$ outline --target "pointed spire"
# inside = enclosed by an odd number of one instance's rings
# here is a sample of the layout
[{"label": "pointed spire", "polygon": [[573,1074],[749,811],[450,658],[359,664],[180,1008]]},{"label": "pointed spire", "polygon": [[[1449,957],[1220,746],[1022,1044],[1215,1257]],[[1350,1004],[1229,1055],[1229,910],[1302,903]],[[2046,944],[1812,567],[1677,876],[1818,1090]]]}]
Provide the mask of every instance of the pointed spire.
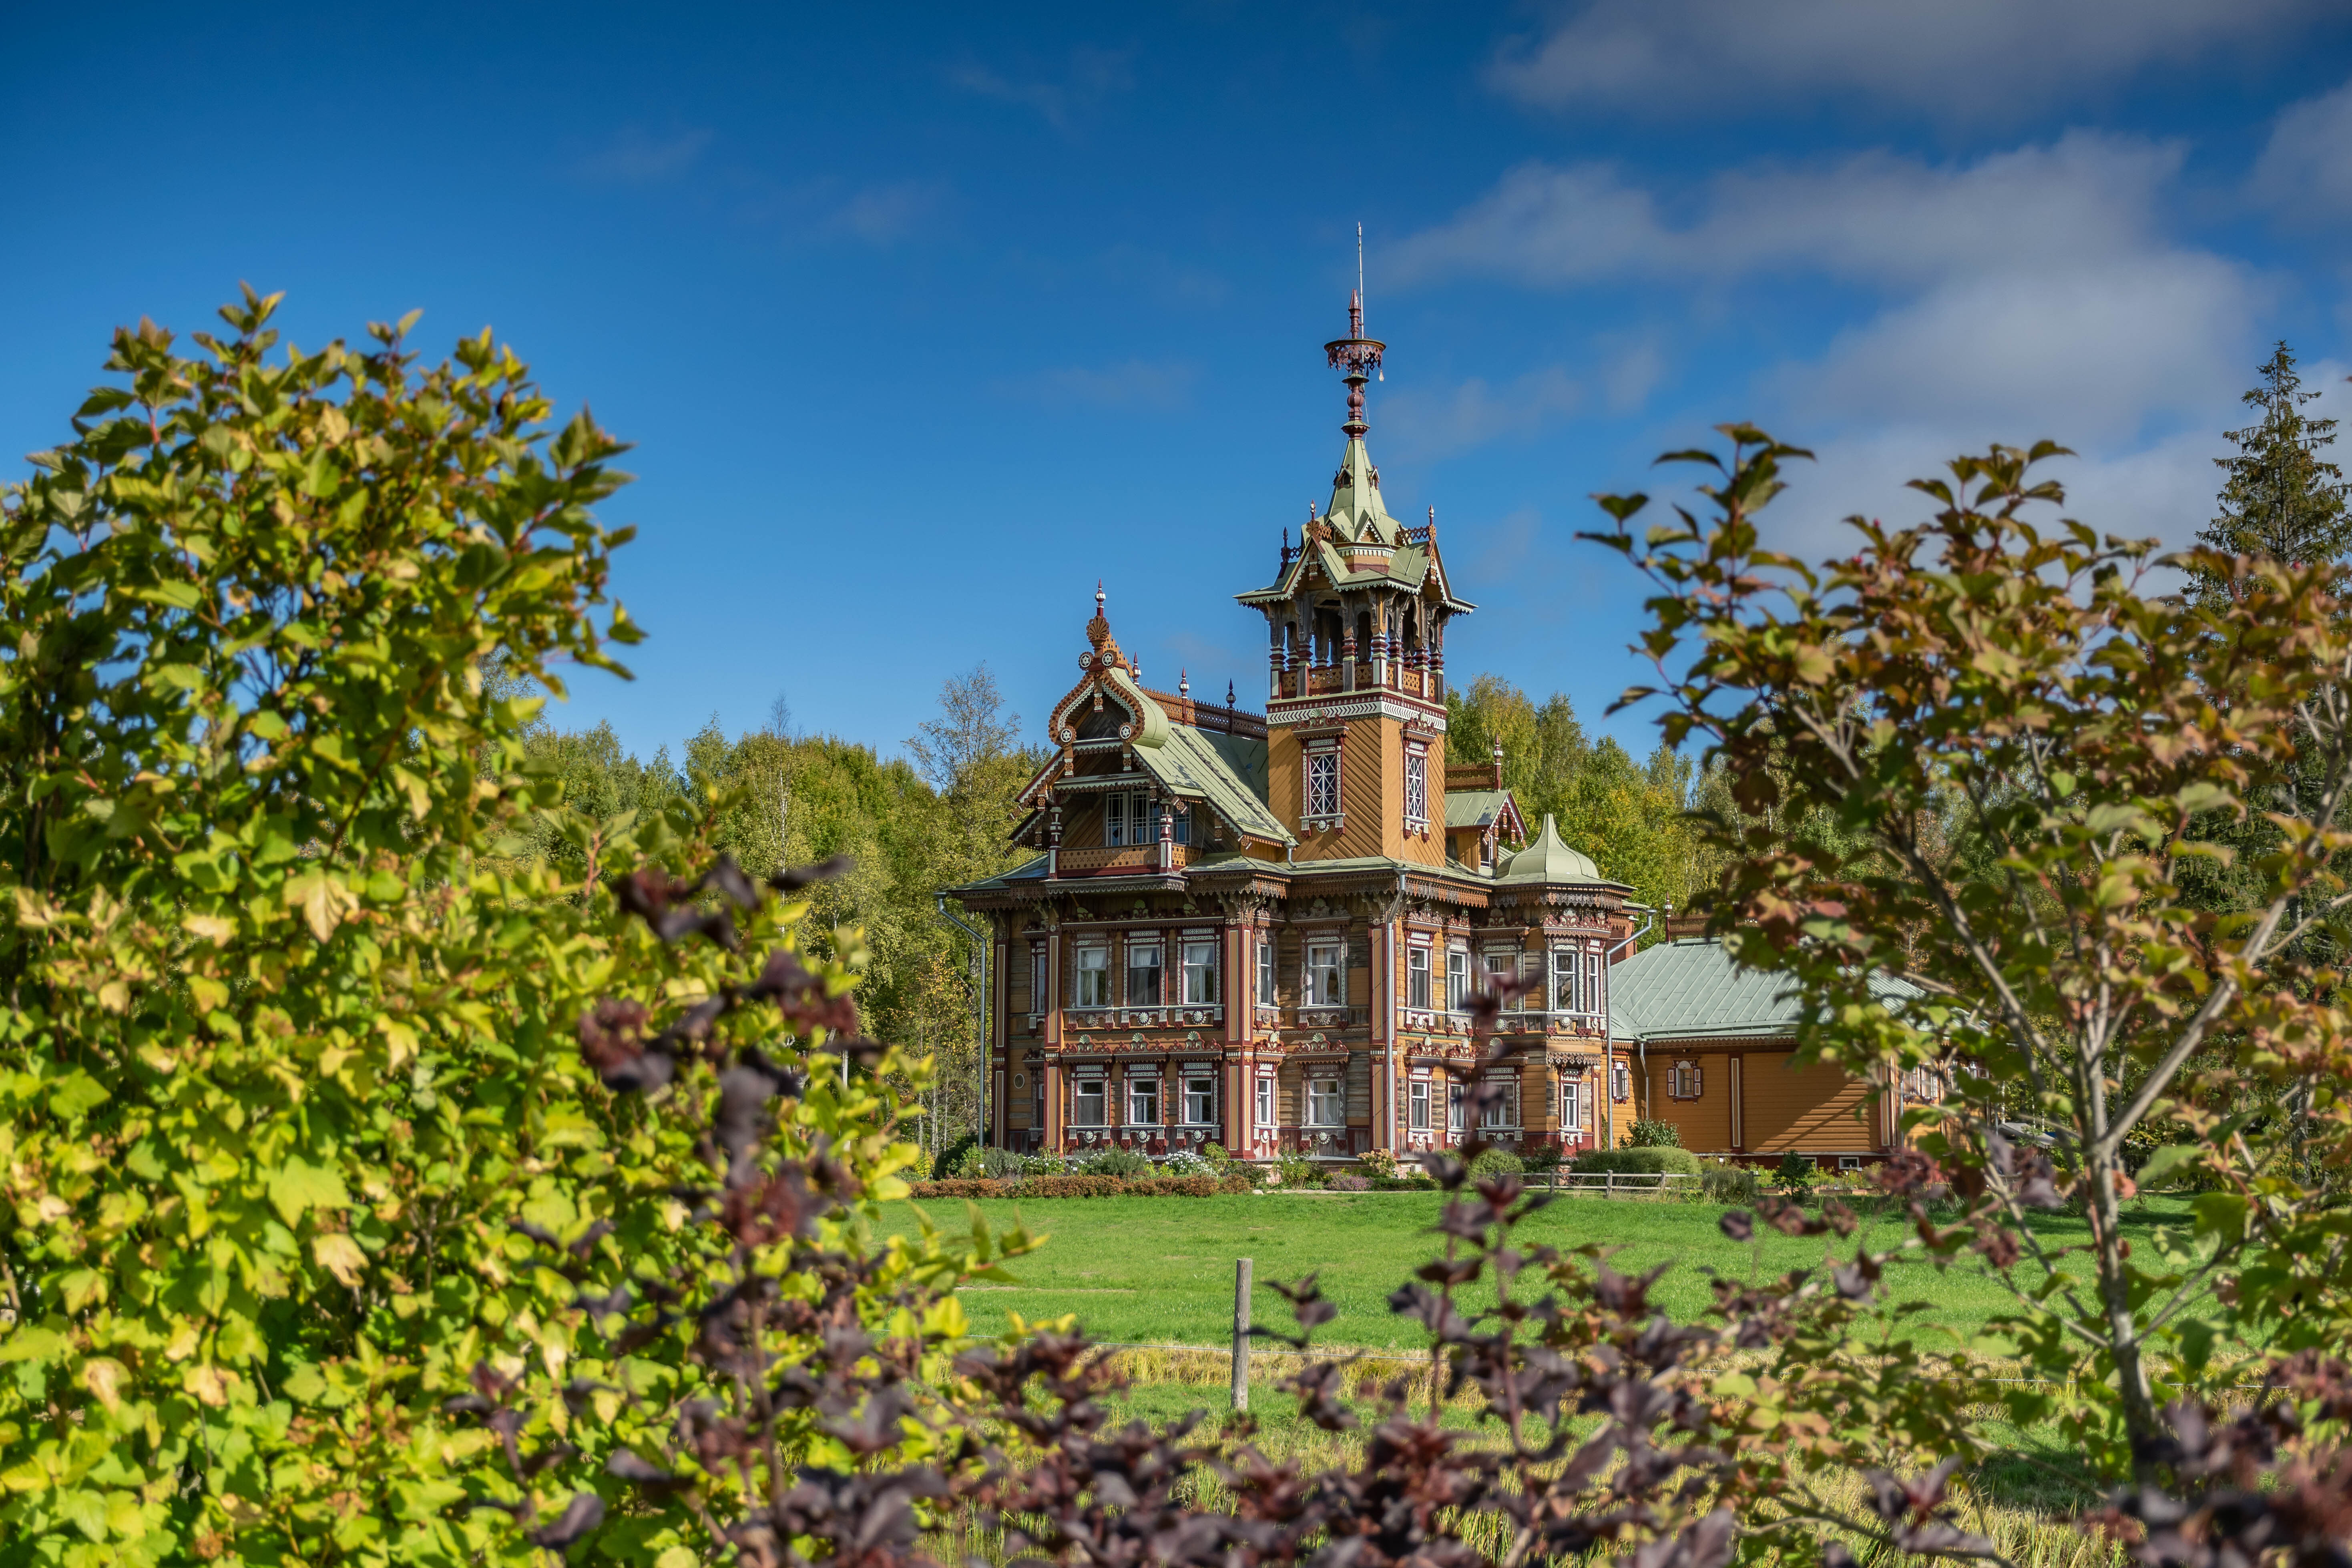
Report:
[{"label": "pointed spire", "polygon": [[1352,438],[1360,438],[1370,428],[1364,419],[1364,385],[1382,364],[1385,343],[1367,337],[1363,331],[1361,290],[1351,292],[1349,307],[1349,336],[1326,344],[1328,364],[1343,372],[1343,379],[1349,388],[1348,400],[1349,416],[1341,429]]},{"label": "pointed spire", "polygon": [[1189,698],[1189,676],[1188,669],[1180,667],[1180,675],[1179,696]]},{"label": "pointed spire", "polygon": [[1226,706],[1229,710],[1236,707],[1236,694],[1234,681],[1229,679]]}]

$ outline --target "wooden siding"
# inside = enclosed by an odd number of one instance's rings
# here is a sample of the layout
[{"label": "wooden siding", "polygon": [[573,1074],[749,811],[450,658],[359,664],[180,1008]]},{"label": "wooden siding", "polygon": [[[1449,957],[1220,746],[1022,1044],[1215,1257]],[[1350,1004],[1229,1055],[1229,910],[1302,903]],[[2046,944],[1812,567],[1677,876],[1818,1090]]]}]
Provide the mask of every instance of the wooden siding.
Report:
[{"label": "wooden siding", "polygon": [[1744,1131],[1747,1150],[1755,1152],[1873,1152],[1878,1148],[1875,1131],[1866,1120],[1856,1121],[1857,1111],[1866,1118],[1874,1100],[1871,1086],[1829,1063],[1792,1069],[1790,1053],[1748,1053],[1745,1058]]},{"label": "wooden siding", "polygon": [[[1636,1105],[1633,1115],[1647,1115],[1674,1124],[1681,1134],[1681,1146],[1693,1152],[1723,1152],[1730,1151],[1730,1075],[1727,1059],[1721,1055],[1679,1058],[1654,1049],[1649,1058],[1649,1088],[1645,1106]],[[1702,1066],[1702,1095],[1696,1100],[1676,1100],[1668,1096],[1669,1073],[1676,1060],[1694,1060]],[[1638,1083],[1641,1076],[1638,1060],[1633,1075]]]}]

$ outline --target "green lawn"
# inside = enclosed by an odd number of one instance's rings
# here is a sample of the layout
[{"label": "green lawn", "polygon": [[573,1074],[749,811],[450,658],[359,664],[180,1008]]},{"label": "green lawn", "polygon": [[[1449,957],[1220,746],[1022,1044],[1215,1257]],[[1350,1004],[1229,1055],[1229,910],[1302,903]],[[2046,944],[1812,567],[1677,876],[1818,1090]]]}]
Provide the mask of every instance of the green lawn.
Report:
[{"label": "green lawn", "polygon": [[[1340,1316],[1318,1336],[1320,1343],[1416,1350],[1425,1343],[1416,1324],[1390,1313],[1385,1298],[1443,1244],[1431,1231],[1442,1200],[1433,1193],[1318,1195],[988,1201],[977,1205],[993,1227],[1020,1221],[1048,1238],[1039,1251],[1010,1266],[1019,1283],[968,1286],[963,1300],[978,1332],[997,1332],[1009,1309],[1032,1321],[1075,1312],[1088,1333],[1113,1342],[1213,1346],[1229,1342],[1234,1258],[1255,1259],[1258,1321],[1288,1327],[1287,1307],[1263,1284],[1316,1272]],[[1562,1197],[1522,1227],[1523,1241],[1564,1247],[1593,1242],[1618,1247],[1613,1266],[1627,1273],[1671,1262],[1654,1299],[1677,1318],[1693,1318],[1709,1302],[1706,1268],[1744,1278],[1758,1267],[1770,1274],[1821,1264],[1828,1238],[1793,1239],[1769,1232],[1760,1247],[1730,1244],[1717,1230],[1717,1207]],[[1930,1321],[1962,1331],[1979,1327],[2010,1298],[1967,1253],[1942,1276],[1913,1256],[1889,1270],[1897,1298],[1933,1302]],[[2134,1204],[2127,1226],[2137,1237],[2162,1224],[2186,1224],[2186,1203],[2160,1197]],[[2083,1221],[2063,1215],[2039,1218],[2035,1229],[2048,1243],[2063,1246],[2088,1239]],[[932,1200],[920,1205],[937,1226],[959,1230],[968,1223],[961,1202]],[[1891,1217],[1871,1223],[1864,1231],[1880,1249],[1898,1245],[1906,1228]],[[915,1204],[886,1205],[885,1226],[896,1234],[916,1229]]]}]

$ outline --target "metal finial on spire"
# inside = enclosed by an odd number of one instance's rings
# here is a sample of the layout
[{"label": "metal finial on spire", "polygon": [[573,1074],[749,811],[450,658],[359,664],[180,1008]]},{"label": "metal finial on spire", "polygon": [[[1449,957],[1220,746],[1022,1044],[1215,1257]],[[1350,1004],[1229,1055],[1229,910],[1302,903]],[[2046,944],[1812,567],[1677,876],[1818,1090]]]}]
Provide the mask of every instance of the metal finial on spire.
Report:
[{"label": "metal finial on spire", "polygon": [[1385,344],[1366,335],[1363,323],[1361,273],[1362,261],[1360,224],[1359,227],[1360,287],[1349,298],[1349,336],[1326,344],[1328,363],[1334,368],[1341,370],[1349,388],[1349,416],[1341,429],[1352,438],[1359,438],[1369,429],[1364,418],[1363,387],[1381,368]]},{"label": "metal finial on spire", "polygon": [[1230,710],[1236,706],[1236,696],[1234,683],[1229,679],[1227,700],[1226,706]]},{"label": "metal finial on spire", "polygon": [[1182,697],[1189,697],[1189,676],[1188,669],[1180,667],[1180,674],[1179,695]]}]

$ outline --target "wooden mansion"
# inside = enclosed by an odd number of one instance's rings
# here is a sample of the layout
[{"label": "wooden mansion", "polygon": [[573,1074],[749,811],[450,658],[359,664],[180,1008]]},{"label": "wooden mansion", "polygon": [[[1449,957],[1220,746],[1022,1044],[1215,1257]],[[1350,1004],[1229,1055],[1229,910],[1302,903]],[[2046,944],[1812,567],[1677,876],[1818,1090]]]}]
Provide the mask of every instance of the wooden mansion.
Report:
[{"label": "wooden mansion", "polygon": [[[1465,1141],[1460,1090],[1445,1068],[1475,1059],[1465,998],[1507,974],[1528,986],[1501,1020],[1506,1095],[1476,1135],[1489,1143],[1570,1151],[1620,1142],[1632,1118],[1652,1114],[1727,1135],[1719,1152],[1756,1155],[1779,1143],[1852,1159],[1884,1154],[1900,1098],[1832,1074],[1739,1143],[1740,1110],[1701,1114],[1710,1080],[1697,1059],[1789,1048],[1756,1021],[1776,1010],[1746,992],[1742,1027],[1718,1032],[1667,1005],[1685,1040],[1659,1060],[1632,1027],[1612,1028],[1612,983],[1654,965],[1632,954],[1643,911],[1546,819],[1530,831],[1503,780],[1500,757],[1449,754],[1444,653],[1449,626],[1474,609],[1450,582],[1433,521],[1408,528],[1389,514],[1367,447],[1364,388],[1383,355],[1351,300],[1349,335],[1326,346],[1349,389],[1342,450],[1328,500],[1266,584],[1237,595],[1269,628],[1265,713],[1143,687],[1113,632],[1099,589],[1075,684],[1049,710],[1050,760],[1024,788],[1016,840],[1036,854],[1015,870],[950,891],[991,925],[988,1142],[1018,1151],[1081,1153],[1116,1145],[1158,1155],[1217,1142],[1236,1155],[1349,1160],[1379,1149],[1402,1157]],[[1739,1068],[1717,1066],[1716,1100],[1740,1093]]]}]

